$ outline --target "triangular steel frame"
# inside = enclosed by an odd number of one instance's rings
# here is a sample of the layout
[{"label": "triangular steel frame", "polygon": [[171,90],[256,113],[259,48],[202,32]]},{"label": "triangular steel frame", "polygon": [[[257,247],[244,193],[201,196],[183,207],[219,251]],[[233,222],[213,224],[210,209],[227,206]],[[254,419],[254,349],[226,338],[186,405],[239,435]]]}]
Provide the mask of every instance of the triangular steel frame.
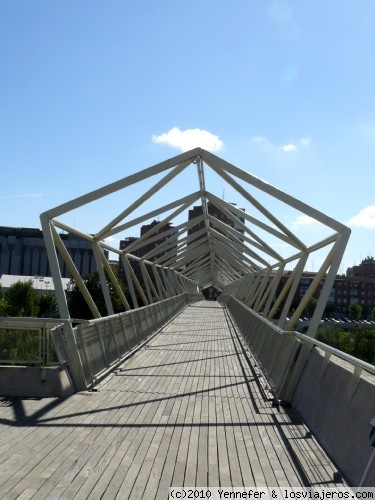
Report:
[{"label": "triangular steel frame", "polygon": [[[134,305],[143,306],[183,292],[201,290],[209,286],[237,298],[268,319],[274,321],[277,315],[279,327],[293,330],[301,314],[322,280],[325,280],[308,333],[314,335],[338,270],[350,233],[349,228],[316,209],[276,188],[266,182],[201,148],[196,148],[53,208],[41,214],[41,222],[62,319],[70,317],[62,282],[57,250],[62,257],[83,294],[95,318],[99,318],[100,314],[73,262],[59,237],[58,230],[64,230],[80,236],[92,244],[109,316],[113,313],[105,273],[118,293],[125,310],[131,309],[104,255],[105,250],[116,253],[123,262]],[[109,221],[93,235],[70,226],[61,219],[65,214],[149,179],[159,175],[158,181],[139,198],[120,212],[109,217]],[[313,244],[306,244],[268,207],[251,190],[289,206],[299,213],[310,217],[332,231],[329,236]],[[161,203],[159,208],[134,216],[134,212],[156,196],[185,170],[193,165],[196,170],[199,189],[179,199]],[[290,310],[292,299],[309,256],[321,249],[326,249],[326,255],[309,288],[294,312]],[[257,214],[247,213],[209,191],[205,180],[207,171],[211,171],[231,187]],[[180,223],[163,233],[164,240],[158,247],[159,258],[154,260],[155,252],[151,251],[141,259],[133,254],[136,250],[158,238],[158,233],[163,227],[186,214],[197,202],[202,204],[202,217]],[[157,224],[123,251],[110,245],[105,239],[136,227],[156,217],[161,218]],[[218,208],[236,227],[232,227],[209,215],[208,203]],[[132,259],[141,262],[143,283],[139,283],[129,263]],[[275,249],[275,240],[291,249],[287,256]],[[287,265],[293,268],[280,292],[281,278]],[[195,234],[190,231],[199,222],[203,222],[203,229]],[[136,289],[140,293],[142,304],[137,304]]]}]

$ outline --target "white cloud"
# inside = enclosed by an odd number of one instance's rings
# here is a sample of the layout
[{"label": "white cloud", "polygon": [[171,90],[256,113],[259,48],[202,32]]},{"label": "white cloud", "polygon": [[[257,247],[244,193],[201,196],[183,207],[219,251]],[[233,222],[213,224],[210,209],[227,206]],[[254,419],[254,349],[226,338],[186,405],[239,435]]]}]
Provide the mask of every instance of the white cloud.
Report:
[{"label": "white cloud", "polygon": [[283,152],[288,153],[295,152],[299,150],[299,146],[306,147],[310,146],[311,141],[310,137],[307,137],[299,139],[298,144],[299,145],[291,143],[285,145],[280,148]]},{"label": "white cloud", "polygon": [[263,150],[270,152],[275,151],[278,149],[267,137],[258,135],[260,136],[253,136],[251,139],[252,143],[253,143],[258,147],[259,147]]},{"label": "white cloud", "polygon": [[296,152],[298,149],[296,145],[294,144],[287,144],[283,146],[282,145],[280,149],[284,152],[287,153]]},{"label": "white cloud", "polygon": [[223,148],[223,142],[215,135],[205,130],[197,129],[189,129],[182,131],[177,127],[174,127],[167,132],[160,135],[154,135],[152,139],[154,143],[165,144],[185,152],[196,147],[200,147],[209,151],[217,151]]},{"label": "white cloud", "polygon": [[267,142],[267,139],[265,137],[261,136],[254,136],[253,138],[252,136],[252,141],[256,143],[263,143]]},{"label": "white cloud", "polygon": [[316,223],[317,221],[311,217],[306,215],[299,215],[295,220],[293,224],[293,227],[304,226],[310,225]]},{"label": "white cloud", "polygon": [[308,148],[311,142],[310,137],[305,137],[300,139],[294,143],[288,143],[281,146],[278,146],[270,141],[264,136],[255,136],[251,138],[251,141],[264,147],[265,145],[268,149],[281,151],[284,153],[294,153],[300,150],[302,146],[304,148]]},{"label": "white cloud", "polygon": [[351,218],[347,223],[348,225],[366,228],[375,228],[375,205],[371,205],[361,210],[357,215],[356,215]]},{"label": "white cloud", "polygon": [[302,146],[307,147],[309,146],[311,142],[311,138],[310,137],[307,137],[300,139],[300,141],[299,141]]}]

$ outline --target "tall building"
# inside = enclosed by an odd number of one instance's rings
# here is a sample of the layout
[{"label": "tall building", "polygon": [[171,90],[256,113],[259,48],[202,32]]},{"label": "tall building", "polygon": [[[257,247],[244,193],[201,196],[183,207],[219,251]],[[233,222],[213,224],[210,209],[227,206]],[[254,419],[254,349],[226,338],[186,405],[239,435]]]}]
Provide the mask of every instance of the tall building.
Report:
[{"label": "tall building", "polygon": [[[0,275],[43,276],[51,276],[42,230],[34,228],[26,228],[0,227]],[[87,241],[71,233],[66,234],[59,234],[70,255],[77,269],[81,275],[93,273],[96,269],[96,265],[91,244]],[[71,275],[61,257],[59,257],[61,272],[63,278],[70,278]]]},{"label": "tall building", "polygon": [[[240,225],[236,223],[236,219],[240,222],[244,224],[245,221],[243,217],[239,217],[238,215],[234,214],[234,219],[230,218],[225,214],[217,207],[212,203],[208,202],[207,206],[208,214],[240,232],[240,234],[244,232]],[[202,215],[203,211],[202,205],[194,206],[193,209],[189,210],[189,221]],[[193,226],[189,229],[188,234],[190,235],[204,228],[204,221],[201,222]],[[243,208],[239,210],[244,210]]]},{"label": "tall building", "polygon": [[[157,248],[164,242],[167,240],[171,240],[172,236],[170,235],[164,237],[164,233],[168,231],[173,229],[173,225],[170,223],[168,223],[163,226],[155,233],[153,233],[150,239],[158,235],[160,236],[155,241],[149,242],[144,246],[140,248],[139,255],[141,258],[151,251]],[[145,235],[149,231],[155,227],[159,222],[155,220],[153,222],[147,225],[143,225],[141,228],[141,237]],[[167,252],[163,250],[151,257],[150,260],[153,261],[157,259]],[[177,241],[176,239],[175,250],[177,246]],[[175,230],[175,234],[177,233]],[[170,251],[170,249],[166,251]]]},{"label": "tall building", "polygon": [[[153,241],[146,240],[145,244],[141,247],[131,251],[131,253],[137,257],[142,258],[150,252],[158,248],[162,243],[171,238],[172,235],[164,236],[164,233],[173,229],[172,223],[167,223],[157,232],[153,233],[149,239],[159,236]],[[156,260],[167,252],[175,250],[177,256],[177,237],[176,239],[174,248],[169,248],[156,253],[147,260],[153,261]],[[132,237],[128,237],[120,241],[120,250],[124,250],[131,244],[138,240],[140,238]],[[155,227],[159,222],[155,220],[149,224],[143,225],[140,230],[140,237],[144,236],[149,231]],[[120,258],[119,261],[119,277],[124,283],[126,280],[125,275],[125,271]],[[140,277],[140,271],[136,261],[130,259],[130,262],[137,276]],[[177,230],[176,232],[176,238],[177,236]]]},{"label": "tall building", "polygon": [[[120,241],[119,249],[121,250],[125,250],[128,246],[138,240],[138,238],[136,237],[126,237],[125,239],[121,240]],[[118,275],[120,280],[124,283],[126,283],[126,279],[125,270],[120,257],[119,256],[118,267]],[[139,267],[135,261],[131,260],[131,264],[137,276],[139,276]],[[138,250],[135,250],[131,253],[137,257],[140,257],[139,253],[138,255]]]}]

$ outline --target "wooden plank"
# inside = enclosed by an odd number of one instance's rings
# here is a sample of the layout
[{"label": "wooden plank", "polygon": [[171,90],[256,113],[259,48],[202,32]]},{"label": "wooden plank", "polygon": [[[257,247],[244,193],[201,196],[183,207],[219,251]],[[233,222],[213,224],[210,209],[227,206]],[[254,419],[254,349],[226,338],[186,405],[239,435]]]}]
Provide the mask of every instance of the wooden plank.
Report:
[{"label": "wooden plank", "polygon": [[[303,469],[307,481],[311,484],[325,484],[329,487],[341,486],[340,480],[336,481],[336,477],[340,477],[340,473],[337,476],[333,473],[338,472],[327,456],[298,416],[294,414],[294,410],[291,408],[286,409],[281,408],[279,412],[274,417],[273,422],[282,439],[288,443],[288,456],[292,456],[298,463],[298,469]],[[307,433],[310,437],[306,437]]]},{"label": "wooden plank", "polygon": [[[168,455],[169,455],[176,422],[178,418],[182,402],[181,398],[173,398],[173,406],[167,420],[167,424],[164,428],[160,430],[161,437],[152,467],[152,475],[147,477],[143,475],[142,478],[147,484],[147,489],[145,494],[145,498],[149,498],[149,495],[156,494],[155,498],[158,498],[158,490],[160,490],[160,479],[162,476],[163,470],[165,469]],[[165,489],[161,487],[163,498],[165,498]],[[169,488],[169,484],[165,484],[165,488]],[[134,494],[133,498],[141,498]],[[167,466],[174,465],[169,462]],[[155,488],[152,493],[153,486]],[[173,453],[172,449],[170,453]],[[152,480],[150,482],[151,476]]]},{"label": "wooden plank", "polygon": [[190,437],[192,428],[194,409],[195,396],[188,396],[188,401],[182,433],[177,454],[176,461],[171,484],[176,487],[184,486],[185,482],[185,478],[186,468],[188,457]]},{"label": "wooden plank", "polygon": [[194,395],[191,399],[194,409],[192,419],[192,423],[190,435],[188,451],[186,463],[186,468],[184,482],[184,486],[191,487],[196,486],[196,479],[198,458],[199,428],[200,423],[201,403],[201,398]]},{"label": "wooden plank", "polygon": [[[184,425],[188,402],[188,398],[184,397],[179,397],[175,400],[180,403],[173,428],[171,430],[172,434],[169,443],[168,451],[163,447],[159,447],[157,452],[148,477],[142,484],[142,478],[140,473],[138,481],[135,486],[134,490],[134,498],[153,498],[154,493],[162,492],[163,497],[171,484],[176,462],[178,450],[181,442],[181,438]],[[143,496],[140,494],[142,492]]]},{"label": "wooden plank", "polygon": [[270,401],[265,400],[246,358],[234,325],[228,319],[226,311],[218,303],[202,304],[187,308],[157,336],[130,358],[100,385],[100,392],[76,394],[63,401],[48,400],[42,401],[29,400],[13,401],[7,406],[0,406],[0,497],[5,498],[47,498],[60,497],[66,499],[111,498],[166,498],[169,486],[252,486],[301,485],[307,482],[323,485],[332,484],[334,468],[314,439],[305,439],[300,435],[306,427],[283,409],[273,408]]},{"label": "wooden plank", "polygon": [[232,485],[229,460],[227,448],[227,443],[224,420],[224,413],[222,403],[223,397],[219,398],[216,398],[217,431],[217,445],[218,451],[219,473],[219,483],[221,487],[231,487]]},{"label": "wooden plank", "polygon": [[244,485],[241,473],[241,469],[238,456],[236,438],[234,431],[234,429],[239,422],[233,418],[236,414],[231,412],[231,407],[234,403],[233,398],[223,398],[222,403],[225,426],[225,431],[227,447],[228,461],[230,472],[231,482],[233,487],[240,487]]},{"label": "wooden plank", "polygon": [[[201,398],[201,410],[199,426],[199,435],[197,455],[197,465],[196,482],[196,486],[207,486],[208,482],[208,476],[209,472],[208,467],[208,457],[209,413],[209,397],[205,392]],[[206,373],[206,360],[204,366],[204,370]]]},{"label": "wooden plank", "polygon": [[[119,410],[120,417],[116,426],[113,427],[105,440],[92,458],[92,461],[88,463],[88,469],[90,472],[87,476],[87,478],[83,477],[84,481],[80,482],[80,486],[76,495],[77,498],[84,499],[91,497],[96,498],[99,492],[104,492],[114,473],[116,466],[121,459],[123,449],[131,439],[131,433],[139,418],[141,418],[141,413],[148,401],[152,396],[146,396],[134,394],[134,399],[132,407],[129,407],[129,412]],[[85,475],[84,469],[81,474]]]},{"label": "wooden plank", "polygon": [[[86,448],[82,449],[82,453],[80,457],[66,473],[63,480],[69,479],[67,485],[64,491],[64,498],[73,498],[76,493],[84,486],[85,496],[98,479],[100,473],[110,461],[111,452],[115,448],[125,423],[126,413],[122,404],[122,395],[118,393],[116,401],[112,401],[113,408],[109,409],[105,417],[102,413],[102,420],[96,426],[97,431]],[[137,396],[135,393],[129,397],[128,404],[135,403]],[[39,491],[40,495],[46,495],[46,491]],[[136,403],[130,411],[136,411]],[[55,485],[59,482],[55,480]],[[51,480],[47,481],[50,485]],[[61,482],[60,487],[64,486]]]},{"label": "wooden plank", "polygon": [[[21,398],[14,398],[11,403],[16,407],[12,410],[12,414],[10,420],[2,424],[3,434],[0,447],[0,466],[9,459],[8,449],[12,450],[12,455],[17,454],[19,450],[23,452],[31,443],[31,447],[34,443],[34,437],[33,433],[34,429],[33,422],[35,418],[47,415],[51,412],[61,415],[68,412],[69,409],[79,404],[79,398],[70,398],[59,402],[56,398],[41,400],[29,400]],[[46,436],[50,432],[54,432],[52,427],[44,432]],[[23,418],[18,417],[19,413],[23,413]],[[8,439],[10,434],[12,434],[12,439]],[[21,410],[16,409],[21,405]]]},{"label": "wooden plank", "polygon": [[[163,420],[157,429],[153,440],[139,468],[131,493],[133,498],[141,498],[147,484],[148,490],[147,496],[155,494],[159,483],[159,478],[163,469],[174,427],[178,417],[181,404],[181,398],[175,396],[177,387],[179,389],[178,377],[181,370],[179,363],[181,357],[181,353],[177,348],[173,358],[170,357],[166,358],[175,360],[175,365],[168,367],[169,378],[166,381],[166,386],[164,391],[170,395],[169,401],[163,416]],[[174,336],[171,336],[168,340],[173,343]],[[127,481],[128,490],[130,491],[129,481]],[[126,493],[124,489],[123,494]]]},{"label": "wooden plank", "polygon": [[119,399],[118,395],[112,394],[116,397],[106,398],[103,395],[101,399],[101,405],[86,412],[87,414],[85,418],[81,416],[72,416],[68,428],[74,440],[69,446],[48,455],[43,463],[38,464],[38,467],[33,469],[33,475],[36,479],[35,483],[39,484],[39,478],[44,479],[44,483],[42,487],[42,492],[49,492],[56,488],[60,491],[64,491],[70,485],[72,480],[77,474],[81,468],[86,466],[87,461],[95,448],[103,437],[103,429],[106,430],[107,426],[107,414],[113,413],[106,408],[111,408],[117,404]]},{"label": "wooden plank", "polygon": [[190,452],[191,454],[190,442],[194,420],[196,396],[192,392],[192,381],[195,377],[197,373],[197,364],[196,360],[201,356],[194,351],[191,353],[185,345],[185,359],[191,361],[187,363],[188,366],[184,383],[183,393],[187,402],[184,418],[183,426],[177,450],[175,449],[176,461],[172,476],[171,485],[176,486],[182,486],[186,484],[185,479],[187,471],[187,463]]},{"label": "wooden plank", "polygon": [[[42,427],[37,429],[44,446],[35,451],[35,441],[25,441],[23,448],[20,442],[13,451],[12,457],[3,465],[1,477],[1,492],[3,493],[16,486],[25,476],[29,482],[33,477],[33,471],[46,456],[46,463],[50,462],[54,455],[64,449],[75,446],[73,439],[74,433],[69,429],[64,427],[69,421],[71,417],[69,412],[72,406],[68,405],[67,412],[62,419],[65,424],[56,426],[47,424],[47,429],[43,427],[43,423],[46,419],[41,418],[39,423]],[[87,416],[87,422],[91,417]],[[81,399],[78,396],[74,399]],[[85,423],[84,418],[81,422]]]},{"label": "wooden plank", "polygon": [[[153,428],[149,429],[146,422],[158,422],[162,416],[167,402],[165,400],[147,405],[143,405],[139,416],[134,426],[129,434],[129,439],[123,440],[122,444],[118,449],[105,472],[95,486],[91,493],[95,498],[111,499],[115,498],[120,488],[132,462],[145,437],[148,439],[150,434],[156,430]],[[145,426],[141,426],[140,423],[145,423]],[[147,431],[151,432],[146,436]],[[151,393],[148,397],[152,398]]]},{"label": "wooden plank", "polygon": [[216,402],[216,397],[210,396],[208,399],[208,413],[209,417],[208,438],[208,479],[207,486],[220,486],[219,473],[219,468],[218,445],[217,425]]}]

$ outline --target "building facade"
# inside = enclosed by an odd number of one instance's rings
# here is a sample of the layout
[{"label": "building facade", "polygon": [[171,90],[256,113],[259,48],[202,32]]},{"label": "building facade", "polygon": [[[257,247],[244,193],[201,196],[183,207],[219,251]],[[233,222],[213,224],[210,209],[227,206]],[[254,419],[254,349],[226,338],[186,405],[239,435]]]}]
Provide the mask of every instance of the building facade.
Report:
[{"label": "building facade", "polygon": [[[142,247],[132,250],[131,254],[137,257],[142,258],[152,251],[158,248],[166,240],[171,238],[170,234],[164,237],[164,233],[173,229],[172,223],[167,223],[151,236],[151,237],[160,236],[153,241],[146,241]],[[167,252],[175,250],[177,256],[177,230],[176,233],[176,239],[174,248],[169,248],[156,253],[147,260],[154,261],[156,260]],[[131,244],[132,244],[140,238],[134,237],[128,237],[120,241],[120,250],[124,250]],[[144,236],[149,231],[155,227],[159,222],[155,220],[149,224],[143,225],[140,230],[140,237]],[[126,282],[125,270],[120,257],[119,260],[119,277],[121,281]],[[141,278],[141,272],[137,261],[130,259],[130,262],[135,273],[138,278]]]},{"label": "building facade", "polygon": [[[39,294],[54,293],[55,291],[54,285],[53,281],[51,277],[47,277],[35,275],[31,276],[9,275],[3,274],[0,278],[0,283],[1,287],[4,292],[8,292],[11,287],[17,283],[25,283],[30,282],[34,290]],[[66,291],[68,287],[70,280],[69,278],[62,278],[62,283],[64,291]]]},{"label": "building facade", "polygon": [[371,278],[375,278],[375,259],[369,256],[362,260],[361,265],[351,267],[347,269],[346,274],[347,277],[356,277]]},{"label": "building facade", "polygon": [[342,277],[338,277],[335,281],[334,288],[334,305],[337,312],[342,313],[346,313],[349,306],[354,303],[359,304],[362,308],[362,316],[367,317],[371,316],[372,310],[375,306],[375,278],[371,278],[351,276],[346,276]]},{"label": "building facade", "polygon": [[[43,276],[51,276],[43,235],[41,229],[29,228],[0,227],[0,275]],[[92,248],[89,242],[71,233],[59,235],[60,236],[70,255],[77,269],[81,275],[90,274],[97,270]],[[59,257],[61,272],[63,278],[70,278],[70,273],[62,259]]]},{"label": "building facade", "polygon": [[[212,203],[208,202],[207,206],[208,214],[240,232],[240,234],[244,232],[240,225],[236,222],[237,220],[244,225],[245,219],[234,214],[234,219],[230,218],[225,214],[217,207]],[[190,221],[202,215],[203,211],[202,205],[194,206],[189,212],[188,219]],[[188,234],[190,235],[204,228],[204,221],[201,222],[193,226],[189,229]]]},{"label": "building facade", "polygon": [[[349,268],[346,275],[338,275],[335,280],[328,299],[327,305],[333,316],[343,317],[349,315],[349,308],[351,304],[359,304],[362,309],[362,317],[370,319],[372,312],[375,307],[375,266],[375,261],[372,257],[368,257],[362,261],[360,265]],[[298,304],[307,291],[316,274],[314,273],[305,272],[302,276],[295,294],[295,303]],[[324,280],[321,280],[313,296],[317,299],[320,295]],[[281,287],[285,284],[288,277],[288,273],[281,279]]]}]

